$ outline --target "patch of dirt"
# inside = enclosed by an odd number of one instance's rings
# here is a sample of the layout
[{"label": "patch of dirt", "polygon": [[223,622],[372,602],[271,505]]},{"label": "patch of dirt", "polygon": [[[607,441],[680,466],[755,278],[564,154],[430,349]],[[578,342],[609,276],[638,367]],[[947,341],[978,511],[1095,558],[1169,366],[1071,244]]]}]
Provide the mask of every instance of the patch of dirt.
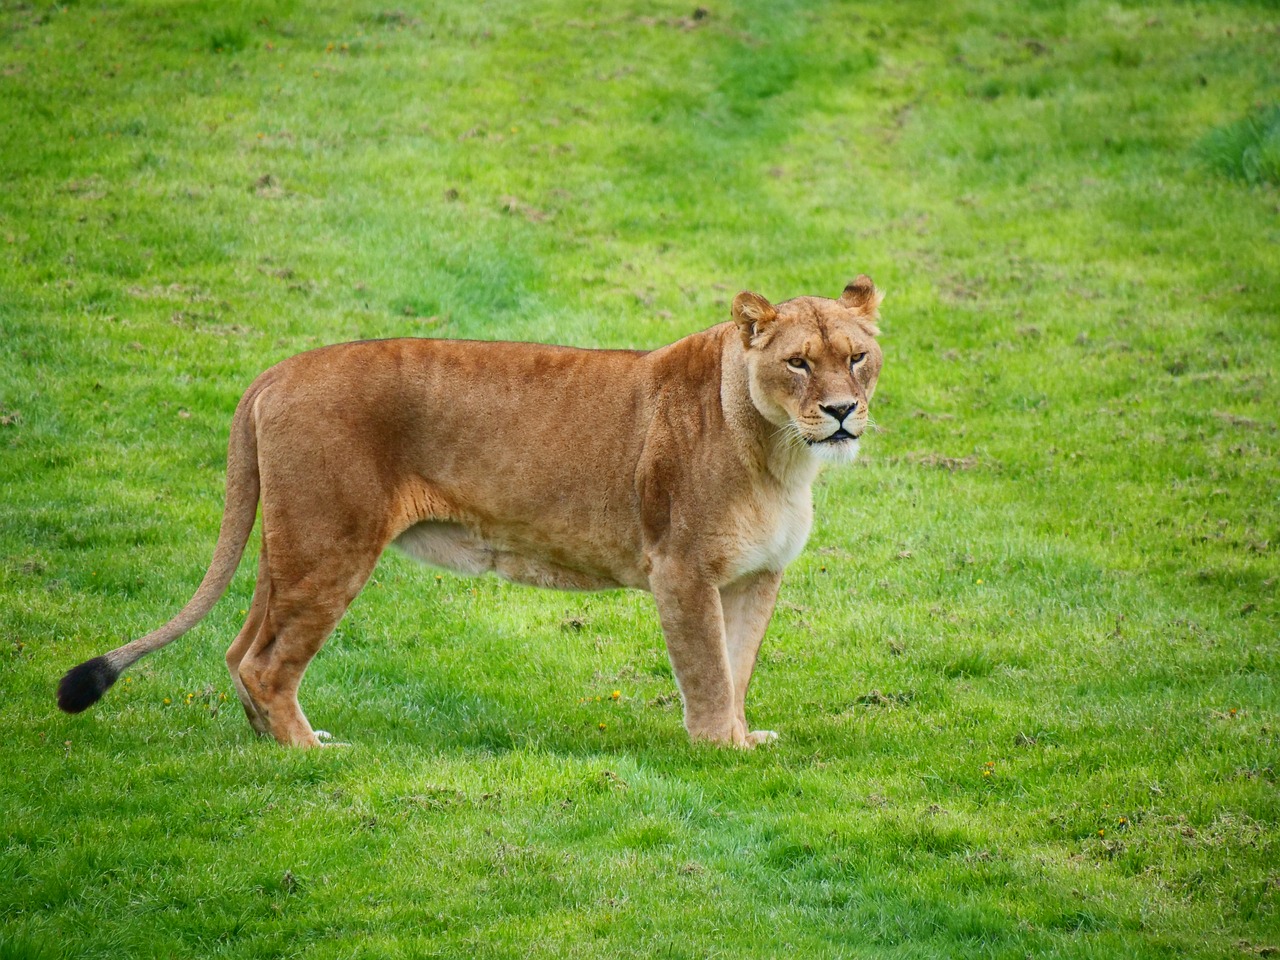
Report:
[{"label": "patch of dirt", "polygon": [[188,302],[207,302],[214,299],[212,295],[198,287],[176,283],[144,287],[135,285],[128,287],[127,291],[132,297],[143,300],[182,300]]},{"label": "patch of dirt", "polygon": [[1275,431],[1274,425],[1266,424],[1260,421],[1222,411],[1214,411],[1213,416],[1220,421],[1229,425],[1249,430],[1267,429],[1270,433]]},{"label": "patch of dirt", "polygon": [[530,222],[539,223],[546,221],[549,216],[546,212],[524,202],[513,196],[507,196],[500,199],[502,211],[510,215],[519,215]]},{"label": "patch of dirt", "polygon": [[855,704],[866,706],[878,706],[889,707],[904,706],[910,704],[914,699],[914,694],[910,691],[883,693],[876,688],[868,693],[856,698]]},{"label": "patch of dirt", "polygon": [[107,192],[103,178],[96,174],[83,179],[69,181],[63,185],[63,192],[88,200],[98,200],[106,196]]},{"label": "patch of dirt", "polygon": [[627,781],[614,772],[609,770],[605,770],[601,772],[601,780],[604,785],[617,788],[623,790],[629,789],[629,785]]},{"label": "patch of dirt", "polygon": [[943,281],[940,290],[943,299],[948,302],[955,303],[969,302],[979,299],[983,294],[987,285],[987,279],[982,276],[965,277],[955,276],[949,276]]},{"label": "patch of dirt", "polygon": [[259,198],[268,199],[279,199],[285,196],[286,192],[278,179],[272,173],[266,173],[259,177],[253,184],[253,191]]},{"label": "patch of dirt", "polygon": [[945,469],[950,472],[965,471],[974,469],[982,463],[977,454],[964,457],[950,457],[931,452],[913,452],[905,454],[902,458],[891,458],[895,461],[903,461],[918,466],[933,467]]},{"label": "patch of dirt", "polygon": [[420,792],[398,798],[398,801],[407,805],[429,809],[440,809],[454,807],[464,804],[468,797],[461,791],[450,787],[431,785],[427,785]]},{"label": "patch of dirt", "polygon": [[218,318],[216,314],[204,314],[175,311],[169,321],[174,325],[188,330],[192,333],[242,337],[250,335],[253,331],[248,327],[234,323],[226,324],[217,322]]},{"label": "patch of dirt", "polygon": [[382,26],[397,29],[413,28],[417,26],[419,21],[404,11],[397,9],[396,10],[382,11],[369,18],[373,23]]},{"label": "patch of dirt", "polygon": [[661,18],[645,16],[637,18],[638,22],[646,26],[663,26],[688,31],[702,27],[708,24],[711,18],[711,12],[707,7],[698,6],[686,17]]}]

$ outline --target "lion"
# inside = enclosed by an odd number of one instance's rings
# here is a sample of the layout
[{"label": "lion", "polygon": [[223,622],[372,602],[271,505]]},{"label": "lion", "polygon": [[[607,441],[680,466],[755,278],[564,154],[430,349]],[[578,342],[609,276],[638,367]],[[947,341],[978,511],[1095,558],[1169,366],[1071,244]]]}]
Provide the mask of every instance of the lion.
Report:
[{"label": "lion", "polygon": [[877,323],[882,293],[862,274],[835,299],[803,296],[774,305],[754,292],[735,296],[730,320],[653,351],[581,349],[528,343],[406,338],[350,342],[300,353],[259,374],[242,397],[231,420],[224,513],[210,566],[191,600],[163,627],[69,670],[56,691],[60,709],[75,714],[94,704],[129,666],[186,633],[211,610],[233,577],[261,506],[261,545],[256,586],[245,622],[225,656],[234,685],[253,730],[288,746],[321,746],[296,697],[304,673],[390,544],[429,564],[472,576],[492,572],[515,583],[568,590],[635,588],[652,592],[691,738],[749,749],[777,735],[747,727],[745,697],[785,569],[804,547],[812,522],[811,486],[822,463],[851,463],[858,451],[882,362]]}]

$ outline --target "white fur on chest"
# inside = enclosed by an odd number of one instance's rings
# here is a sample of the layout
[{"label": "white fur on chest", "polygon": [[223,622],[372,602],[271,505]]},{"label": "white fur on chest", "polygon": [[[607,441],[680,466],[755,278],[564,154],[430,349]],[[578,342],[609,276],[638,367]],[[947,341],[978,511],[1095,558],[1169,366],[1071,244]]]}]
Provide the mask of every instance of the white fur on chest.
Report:
[{"label": "white fur on chest", "polygon": [[758,505],[754,515],[745,518],[740,534],[740,553],[733,568],[734,578],[761,571],[781,571],[797,557],[805,545],[811,529],[813,515],[810,489],[806,486],[778,496]]}]

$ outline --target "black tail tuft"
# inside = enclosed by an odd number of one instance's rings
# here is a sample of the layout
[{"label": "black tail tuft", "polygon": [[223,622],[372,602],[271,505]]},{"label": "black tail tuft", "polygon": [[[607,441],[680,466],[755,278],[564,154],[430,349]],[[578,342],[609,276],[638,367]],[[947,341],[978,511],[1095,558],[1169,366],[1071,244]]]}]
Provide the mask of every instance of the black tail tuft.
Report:
[{"label": "black tail tuft", "polygon": [[110,665],[105,657],[99,656],[74,667],[62,678],[57,691],[57,697],[59,708],[68,713],[80,713],[99,700],[118,678],[120,672]]}]

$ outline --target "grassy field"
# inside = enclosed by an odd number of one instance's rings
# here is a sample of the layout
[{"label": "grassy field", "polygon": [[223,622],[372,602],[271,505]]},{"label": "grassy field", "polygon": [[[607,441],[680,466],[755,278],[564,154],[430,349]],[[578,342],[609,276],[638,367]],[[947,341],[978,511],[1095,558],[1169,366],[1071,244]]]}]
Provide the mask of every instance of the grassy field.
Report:
[{"label": "grassy field", "polygon": [[[1280,12],[1268,3],[864,3],[492,2],[384,6],[357,3],[0,3],[0,756],[0,958],[195,957],[1257,957],[1280,949],[1280,382]],[[302,754],[253,739],[221,660],[252,593],[252,562],[200,628],[131,672],[88,714],[59,715],[52,690],[65,669],[164,622],[192,593],[209,559],[220,513],[227,424],[240,393],[261,368],[312,345],[364,336],[460,336],[652,347],[725,319],[734,292],[833,295],[863,270],[884,290],[884,370],[861,463],[821,480],[811,544],[789,571],[747,707],[754,726],[780,730],[778,744],[749,754],[688,745],[650,597],[637,593],[569,595],[453,578],[389,554],[308,674],[302,699],[311,721],[354,746]]]}]

